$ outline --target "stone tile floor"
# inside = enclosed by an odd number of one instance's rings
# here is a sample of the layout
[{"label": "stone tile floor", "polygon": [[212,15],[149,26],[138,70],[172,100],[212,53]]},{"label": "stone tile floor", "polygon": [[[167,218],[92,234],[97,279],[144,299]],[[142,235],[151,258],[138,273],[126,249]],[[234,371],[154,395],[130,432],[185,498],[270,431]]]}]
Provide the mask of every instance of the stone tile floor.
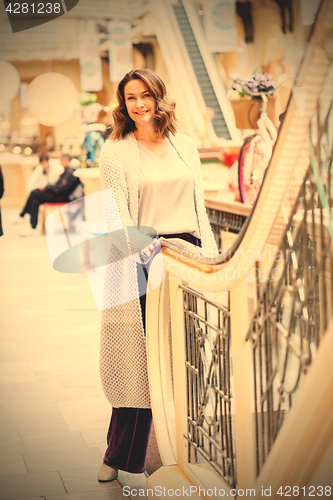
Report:
[{"label": "stone tile floor", "polygon": [[0,489],[0,500],[115,500],[124,498],[121,486],[128,485],[135,488],[145,488],[146,475],[119,473],[119,479],[110,483],[98,483],[97,475],[105,449],[105,439],[110,417],[111,407],[103,395],[100,383],[98,362],[100,315],[96,308],[87,277],[83,274],[64,274],[54,271],[51,265],[45,236],[37,235],[26,237],[19,237],[20,227],[9,224],[8,216],[17,210],[8,208],[2,210],[4,234],[0,239]]}]

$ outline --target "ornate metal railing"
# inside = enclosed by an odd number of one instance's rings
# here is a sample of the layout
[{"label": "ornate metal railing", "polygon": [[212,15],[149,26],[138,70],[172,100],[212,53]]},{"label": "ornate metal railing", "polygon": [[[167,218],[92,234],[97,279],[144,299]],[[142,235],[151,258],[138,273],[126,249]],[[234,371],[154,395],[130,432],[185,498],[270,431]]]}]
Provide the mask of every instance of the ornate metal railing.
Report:
[{"label": "ornate metal railing", "polygon": [[206,200],[206,209],[210,222],[219,250],[220,251],[225,250],[223,243],[225,233],[229,233],[238,234],[242,228],[251,210],[251,207],[237,203],[223,203],[212,200]]},{"label": "ornate metal railing", "polygon": [[[331,209],[333,204],[332,176],[333,138],[332,87],[333,61],[333,3],[329,0],[323,0],[318,19],[305,53],[262,187],[251,213],[232,246],[217,257],[200,256],[169,242],[162,243],[162,255],[166,273],[166,281],[148,294],[147,346],[153,404],[165,467],[165,485],[169,485],[172,474],[177,482],[180,474],[184,483],[209,489],[216,485],[231,496],[231,490],[236,484],[239,491],[254,487],[256,496],[262,495],[262,488],[272,488],[273,497],[281,487],[306,485],[319,478],[317,466],[328,463],[328,445],[326,429],[331,427],[332,404],[330,394],[333,372],[327,350],[317,348],[333,345],[333,265],[332,248],[333,234]],[[173,393],[170,389],[170,359],[167,327],[170,306],[171,315]],[[255,283],[254,262],[257,258],[258,281]],[[310,414],[310,419],[301,419],[305,410]],[[260,273],[267,264],[268,276]],[[312,398],[318,406],[311,407]],[[324,360],[325,372],[320,370]]]},{"label": "ornate metal railing", "polygon": [[222,232],[226,231],[237,234],[239,233],[246,219],[246,216],[238,214],[225,212],[215,209],[208,208],[207,212],[214,235],[218,245],[219,250],[223,249],[222,248],[222,238],[223,240]]},{"label": "ornate metal railing", "polygon": [[235,471],[234,436],[232,412],[231,363],[230,328],[230,311],[229,296],[225,306],[212,302],[199,293],[187,286],[181,286],[183,293],[184,315],[185,324],[187,396],[187,432],[185,436],[188,442],[188,463],[208,462],[212,468],[222,476],[231,487],[235,486]]},{"label": "ornate metal railing", "polygon": [[252,342],[254,374],[254,395],[257,449],[257,471],[258,475],[300,387],[311,362],[316,357],[316,353],[333,311],[333,267],[332,246],[333,232],[332,219],[333,193],[332,189],[333,161],[333,143],[332,128],[333,124],[332,97],[328,103],[327,97],[320,101],[317,115],[311,124],[308,145],[309,167],[296,200],[266,285],[258,284],[258,301],[256,311],[247,338]]}]

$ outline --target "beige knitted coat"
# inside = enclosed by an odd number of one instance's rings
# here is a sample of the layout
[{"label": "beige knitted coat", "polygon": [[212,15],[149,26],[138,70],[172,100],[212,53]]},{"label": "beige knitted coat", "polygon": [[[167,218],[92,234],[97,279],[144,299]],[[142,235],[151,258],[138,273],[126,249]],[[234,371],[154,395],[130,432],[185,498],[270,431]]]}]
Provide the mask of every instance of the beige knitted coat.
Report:
[{"label": "beige knitted coat", "polygon": [[[129,257],[109,264],[105,281],[104,292],[105,301],[102,315],[101,336],[100,367],[102,384],[106,397],[114,407],[150,408],[150,403],[145,340],[140,307],[136,269],[136,259]],[[100,174],[101,186],[104,191],[104,210],[109,232],[115,230],[115,211],[120,216],[123,227],[138,226],[138,184],[140,164],[139,150],[134,134],[130,132],[125,139],[115,141],[107,140],[102,148],[100,160]],[[192,140],[184,135],[178,134],[170,138],[171,143],[193,174],[195,179],[195,204],[203,250],[217,253],[217,248],[205,209],[201,176],[201,166],[197,150]],[[137,248],[132,244],[130,253],[134,254],[144,247],[144,235],[141,241],[137,241]],[[113,193],[112,197],[107,193]]]}]

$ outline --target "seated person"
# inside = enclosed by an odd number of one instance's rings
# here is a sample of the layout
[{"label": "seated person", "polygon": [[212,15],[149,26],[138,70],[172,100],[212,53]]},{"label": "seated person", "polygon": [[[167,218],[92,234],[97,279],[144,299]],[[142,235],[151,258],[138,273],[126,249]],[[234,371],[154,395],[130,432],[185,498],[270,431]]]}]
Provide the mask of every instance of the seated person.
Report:
[{"label": "seated person", "polygon": [[37,228],[39,204],[48,203],[69,202],[71,193],[73,192],[80,183],[80,179],[73,175],[74,169],[69,166],[71,158],[68,154],[63,154],[59,160],[64,168],[64,171],[61,175],[56,183],[46,185],[46,187],[42,189],[36,189],[31,192],[25,206],[19,216],[23,218],[26,213],[30,214],[30,222],[33,229]]},{"label": "seated person", "polygon": [[[42,190],[49,184],[55,184],[56,182],[64,171],[64,169],[59,159],[54,158],[50,160],[48,155],[46,153],[42,153],[39,158],[40,163],[36,166],[26,184],[26,189],[29,194],[33,191],[37,189]],[[16,215],[11,215],[7,220],[13,224],[16,224],[23,221],[19,214],[14,214]]]},{"label": "seated person", "polygon": [[59,176],[63,173],[64,169],[58,159],[53,159],[50,161],[48,156],[46,153],[42,153],[39,159],[40,163],[37,165],[29,179],[26,186],[29,193],[36,189],[43,189],[49,184],[54,184],[58,180]]}]

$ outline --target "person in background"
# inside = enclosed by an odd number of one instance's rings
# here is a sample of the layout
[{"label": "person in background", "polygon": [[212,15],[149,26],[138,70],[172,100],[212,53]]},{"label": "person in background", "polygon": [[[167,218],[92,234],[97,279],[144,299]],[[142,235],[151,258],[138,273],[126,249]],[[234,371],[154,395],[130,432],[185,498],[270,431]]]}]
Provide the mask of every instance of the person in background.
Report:
[{"label": "person in background", "polygon": [[[64,168],[59,160],[55,158],[50,160],[48,155],[46,153],[42,153],[39,158],[40,163],[36,166],[34,170],[26,184],[26,189],[29,194],[35,190],[44,190],[48,184],[55,184],[59,178],[62,173],[64,172]],[[16,214],[9,217],[8,221],[13,224],[17,224],[23,222],[23,218],[20,214]]]},{"label": "person in background", "polygon": [[[4,193],[4,184],[2,172],[1,167],[0,165],[0,199],[1,199]],[[0,210],[0,236],[4,235],[3,234],[2,224],[1,213],[1,207]]]},{"label": "person in background", "polygon": [[79,179],[73,175],[75,170],[69,166],[71,159],[70,155],[66,154],[63,154],[60,159],[61,164],[64,168],[64,172],[60,176],[57,182],[51,184],[47,184],[43,189],[36,189],[31,192],[25,206],[20,214],[22,218],[27,214],[30,214],[30,224],[33,229],[37,228],[38,218],[38,214],[39,204],[48,203],[69,202],[71,193],[73,192],[80,183]]},{"label": "person in background", "polygon": [[28,181],[26,186],[29,193],[36,189],[43,189],[49,184],[54,184],[58,180],[64,169],[61,163],[58,159],[54,159],[50,160],[48,155],[46,153],[42,153],[39,158],[40,163],[36,167],[30,177]]}]

